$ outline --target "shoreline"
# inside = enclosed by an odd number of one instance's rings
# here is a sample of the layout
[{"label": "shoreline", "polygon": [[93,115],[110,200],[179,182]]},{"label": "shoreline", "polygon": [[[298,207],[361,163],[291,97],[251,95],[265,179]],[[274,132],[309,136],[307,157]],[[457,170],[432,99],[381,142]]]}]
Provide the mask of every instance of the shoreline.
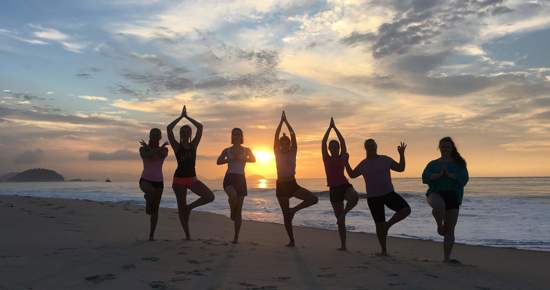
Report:
[{"label": "shoreline", "polygon": [[333,230],[302,227],[295,227],[297,247],[292,249],[284,247],[287,237],[281,224],[243,220],[240,244],[230,244],[233,228],[228,218],[222,215],[204,212],[193,212],[191,220],[192,241],[182,241],[183,234],[174,209],[161,208],[155,243],[146,241],[148,223],[142,207],[133,204],[2,195],[0,199],[0,224],[5,234],[0,241],[0,270],[5,278],[0,281],[0,289],[258,289],[491,289],[545,289],[550,281],[545,269],[550,258],[549,252],[457,244],[453,256],[462,261],[463,265],[455,266],[442,264],[442,243],[423,240],[389,237],[387,246],[392,257],[378,257],[372,253],[379,251],[375,235],[367,233],[348,233],[348,252],[337,251],[338,241],[337,233]]},{"label": "shoreline", "polygon": [[[102,203],[111,203],[117,205],[130,206],[135,206],[139,208],[143,208],[144,202],[136,200],[114,201],[95,200],[86,198],[76,198],[54,197],[45,197],[29,195],[7,194],[9,195],[0,195],[0,196],[7,196],[51,199],[56,200],[72,200]],[[493,248],[504,249],[508,249],[541,253],[550,253],[550,249],[542,249],[524,248],[520,245],[516,246],[504,246],[459,242],[457,240],[456,245],[471,246]],[[427,241],[438,243],[443,242],[434,238],[402,234],[389,233],[391,234],[387,237],[410,240]],[[321,230],[325,230],[331,232],[336,232],[338,228],[327,228],[319,226],[296,225],[293,227],[301,227]],[[273,221],[260,221],[252,219],[249,219],[243,216],[243,221],[253,222],[268,223],[276,225],[282,225],[282,221],[281,223]],[[203,210],[199,207],[196,211],[216,215],[221,217],[228,218],[228,215],[221,213]],[[348,229],[348,233],[354,233],[372,235],[374,238],[376,233],[367,231],[351,230]],[[173,210],[177,207],[166,207],[161,205],[161,209]],[[359,193],[359,199],[366,199],[366,194],[362,193]],[[326,193],[328,197],[328,191],[320,191],[316,194],[321,194]],[[215,189],[213,193],[220,192],[224,191]]]}]

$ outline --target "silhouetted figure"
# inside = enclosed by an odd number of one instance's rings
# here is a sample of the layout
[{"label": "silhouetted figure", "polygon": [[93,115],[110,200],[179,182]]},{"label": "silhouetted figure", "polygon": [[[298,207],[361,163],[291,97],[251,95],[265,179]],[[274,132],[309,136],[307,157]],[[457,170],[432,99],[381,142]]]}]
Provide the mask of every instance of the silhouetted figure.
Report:
[{"label": "silhouetted figure", "polygon": [[[407,217],[411,211],[410,207],[406,201],[398,194],[394,190],[391,178],[391,170],[402,172],[405,170],[405,154],[406,144],[402,142],[397,148],[400,158],[399,164],[390,157],[383,155],[378,155],[376,142],[372,139],[367,139],[364,144],[366,151],[366,158],[362,161],[352,170],[348,162],[346,162],[346,169],[350,177],[355,178],[362,175],[365,181],[367,194],[367,202],[376,226],[376,231],[381,248],[380,256],[388,256],[386,242],[389,229],[395,224]],[[385,205],[394,211],[395,213],[387,222],[385,217]]]},{"label": "silhouetted figure", "polygon": [[255,162],[256,160],[252,152],[249,148],[242,146],[244,141],[243,132],[240,128],[234,128],[231,132],[231,142],[233,145],[223,150],[217,160],[217,165],[228,164],[227,170],[223,182],[224,189],[228,196],[228,200],[230,208],[230,216],[234,223],[234,238],[233,243],[238,243],[239,234],[242,222],[242,208],[245,196],[247,195],[247,185],[245,175],[245,166],[247,162]]},{"label": "silhouetted figure", "polygon": [[140,141],[141,146],[139,150],[143,163],[143,169],[139,183],[140,189],[144,192],[144,196],[146,203],[146,214],[150,215],[150,227],[149,240],[153,242],[158,219],[159,208],[164,186],[164,181],[162,169],[163,163],[168,154],[167,142],[159,146],[162,135],[161,130],[157,128],[150,129],[148,144],[143,140]]},{"label": "silhouetted figure", "polygon": [[[293,129],[287,120],[284,110],[280,121],[275,133],[274,144],[274,152],[276,159],[277,172],[276,193],[277,198],[282,210],[286,230],[289,237],[290,241],[287,245],[289,247],[294,247],[295,243],[292,226],[292,221],[296,212],[302,209],[313,205],[318,202],[318,198],[308,190],[298,185],[295,178],[296,159],[297,151],[297,143],[295,133]],[[283,123],[287,126],[291,136],[290,140],[284,133],[280,138],[280,133]],[[290,209],[289,200],[294,197],[303,201]]]},{"label": "silhouetted figure", "polygon": [[[195,208],[213,201],[214,199],[214,193],[203,183],[196,178],[195,165],[197,153],[197,148],[201,140],[203,129],[203,125],[187,115],[186,107],[184,105],[181,115],[167,126],[168,136],[169,140],[177,161],[177,168],[174,174],[172,187],[176,195],[180,221],[186,235],[186,239],[190,240],[189,221],[191,210]],[[178,143],[174,136],[173,129],[178,122],[185,117],[188,120],[198,129],[193,139],[191,126],[185,125],[180,128],[180,138]],[[187,204],[187,190],[189,189],[200,197],[190,204]]]},{"label": "silhouetted figure", "polygon": [[439,142],[440,158],[429,162],[422,174],[422,181],[429,186],[427,193],[427,200],[432,209],[432,213],[437,224],[437,232],[444,237],[444,262],[449,263],[461,263],[458,261],[450,258],[455,239],[454,234],[455,227],[457,223],[459,212],[459,208],[462,202],[464,192],[464,188],[469,179],[466,162],[457,150],[454,141],[449,137],[444,137]]},{"label": "silhouetted figure", "polygon": [[[351,184],[348,181],[344,174],[347,157],[347,149],[345,141],[340,132],[335,125],[333,118],[331,118],[330,124],[325,133],[322,140],[322,153],[325,170],[327,178],[327,184],[330,190],[330,199],[337,221],[338,229],[341,242],[341,246],[339,250],[347,251],[346,244],[346,234],[345,217],[348,212],[357,205],[358,199],[358,195]],[[327,151],[327,142],[331,129],[335,130],[338,140],[330,140]],[[346,201],[345,207],[344,200]]]}]

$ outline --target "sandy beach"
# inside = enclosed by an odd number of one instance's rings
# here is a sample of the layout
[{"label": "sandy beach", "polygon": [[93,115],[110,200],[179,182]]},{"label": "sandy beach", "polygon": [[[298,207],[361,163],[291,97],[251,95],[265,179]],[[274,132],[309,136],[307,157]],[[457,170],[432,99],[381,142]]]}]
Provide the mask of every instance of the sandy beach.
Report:
[{"label": "sandy beach", "polygon": [[441,263],[441,244],[429,241],[389,238],[390,257],[379,257],[373,254],[379,249],[375,238],[372,234],[352,233],[348,235],[348,252],[337,251],[338,239],[335,231],[296,227],[297,248],[285,248],[286,236],[282,225],[249,221],[244,222],[241,235],[241,243],[236,245],[229,243],[232,237],[232,224],[227,217],[210,213],[194,212],[190,218],[194,241],[185,241],[174,209],[162,209],[157,232],[157,242],[146,241],[148,223],[142,207],[126,204],[104,203],[91,201],[9,196],[0,196],[0,226],[2,233],[0,240],[0,289],[478,289],[547,289],[550,284],[547,265],[550,260],[550,253],[500,248],[460,245],[455,245],[454,256],[464,263],[460,266],[451,266]]}]

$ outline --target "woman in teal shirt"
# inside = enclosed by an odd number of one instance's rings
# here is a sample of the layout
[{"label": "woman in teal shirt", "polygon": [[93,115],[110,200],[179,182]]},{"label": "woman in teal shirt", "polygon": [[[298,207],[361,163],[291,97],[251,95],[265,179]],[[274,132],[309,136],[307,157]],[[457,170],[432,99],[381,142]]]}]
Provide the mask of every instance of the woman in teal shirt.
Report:
[{"label": "woman in teal shirt", "polygon": [[454,141],[449,137],[443,137],[439,143],[439,149],[441,153],[441,157],[428,163],[422,175],[423,183],[429,186],[427,193],[427,200],[432,209],[432,213],[437,224],[437,232],[444,237],[444,262],[449,263],[460,263],[454,259],[450,259],[451,252],[455,241],[454,234],[455,227],[457,223],[459,212],[459,208],[463,200],[464,187],[467,183],[469,178],[467,169],[466,162],[457,150]]}]

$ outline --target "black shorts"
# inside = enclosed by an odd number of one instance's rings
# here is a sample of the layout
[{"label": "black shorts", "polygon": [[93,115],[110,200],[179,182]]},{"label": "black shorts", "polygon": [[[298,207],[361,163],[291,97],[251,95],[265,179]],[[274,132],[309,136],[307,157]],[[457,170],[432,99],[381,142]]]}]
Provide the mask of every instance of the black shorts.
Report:
[{"label": "black shorts", "polygon": [[247,185],[245,175],[241,174],[227,173],[226,174],[223,181],[223,185],[224,189],[229,186],[232,186],[236,191],[239,196],[246,196],[247,194]]},{"label": "black shorts", "polygon": [[277,180],[276,185],[276,196],[279,197],[284,197],[289,198],[293,196],[295,192],[303,188],[299,186],[294,178],[291,178],[293,179],[281,181]]},{"label": "black shorts", "polygon": [[427,193],[428,197],[431,194],[436,194],[440,196],[444,201],[446,210],[457,209],[459,209],[460,205],[459,201],[458,200],[458,196],[456,192],[451,190],[449,191],[443,191],[432,193]]},{"label": "black shorts", "polygon": [[145,204],[146,213],[150,215],[158,212],[160,206],[160,202],[162,197],[162,191],[164,187],[164,186],[163,182],[153,181],[151,181],[141,178],[139,182],[140,184],[143,183],[147,183],[151,184],[154,188],[159,189],[161,190],[159,195],[155,195],[150,193],[146,193],[144,194]]},{"label": "black shorts", "polygon": [[140,178],[139,183],[146,182],[151,184],[154,188],[158,189],[162,189],[164,188],[164,184],[163,181],[152,181],[142,178]]},{"label": "black shorts", "polygon": [[408,203],[401,196],[394,192],[389,193],[382,196],[374,197],[367,197],[367,202],[375,223],[385,222],[385,205],[391,209],[396,212],[404,208],[408,208],[410,207]]},{"label": "black shorts", "polygon": [[353,189],[353,186],[351,184],[347,183],[348,184],[344,184],[336,186],[330,187],[330,201],[333,202],[341,202],[345,200],[345,195],[349,187]]}]

